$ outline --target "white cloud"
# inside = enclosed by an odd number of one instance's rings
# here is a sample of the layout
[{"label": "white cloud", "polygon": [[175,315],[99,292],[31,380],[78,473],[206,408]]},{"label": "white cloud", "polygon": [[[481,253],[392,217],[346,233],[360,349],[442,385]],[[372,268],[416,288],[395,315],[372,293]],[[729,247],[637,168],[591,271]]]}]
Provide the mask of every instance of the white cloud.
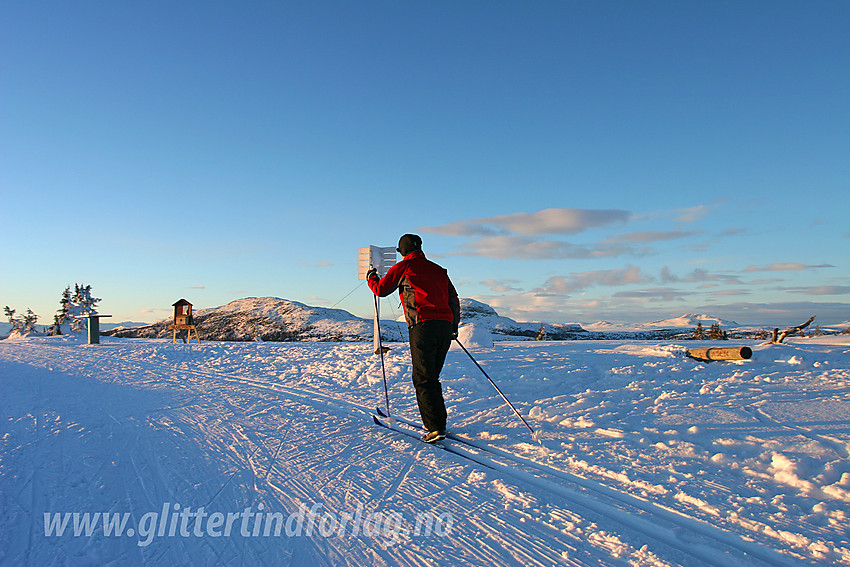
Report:
[{"label": "white cloud", "polygon": [[700,268],[694,269],[690,274],[680,277],[672,273],[672,271],[666,266],[662,269],[661,276],[661,280],[666,283],[693,283],[721,281],[728,284],[743,284],[739,277],[719,272],[713,272]]},{"label": "white cloud", "polygon": [[719,290],[711,293],[712,296],[725,296],[744,295],[748,295],[752,292],[746,289],[727,289],[725,290]]},{"label": "white cloud", "polygon": [[670,288],[651,288],[649,289],[617,292],[612,296],[616,298],[648,301],[683,301],[685,296],[691,295],[691,293]]},{"label": "white cloud", "polygon": [[812,295],[843,295],[850,294],[850,286],[823,285],[821,286],[817,286],[793,288],[786,289],[790,292],[794,293]]},{"label": "white cloud", "polygon": [[831,268],[836,267],[830,264],[810,265],[806,265],[799,263],[789,263],[773,263],[766,266],[758,266],[752,265],[741,271],[744,272],[771,271],[799,271],[818,268]]},{"label": "white cloud", "polygon": [[578,259],[609,258],[629,254],[639,255],[641,251],[623,245],[601,244],[592,246],[576,245],[567,242],[544,240],[536,240],[522,236],[489,236],[458,246],[462,250],[452,254],[462,256],[481,256],[500,259]]},{"label": "white cloud", "polygon": [[483,285],[489,288],[492,292],[499,293],[513,292],[522,291],[522,288],[515,287],[512,285],[520,282],[518,280],[510,279],[499,280],[491,279],[490,279],[479,282]]},{"label": "white cloud", "polygon": [[674,219],[680,222],[690,223],[700,219],[709,214],[715,207],[720,206],[718,205],[702,205],[681,209],[675,211],[678,216]]},{"label": "white cloud", "polygon": [[609,240],[615,242],[648,243],[681,239],[704,234],[704,231],[700,230],[682,231],[683,230],[663,231],[658,230],[654,231],[641,231],[628,233],[624,233],[616,235]]},{"label": "white cloud", "polygon": [[512,234],[536,235],[549,234],[576,234],[594,228],[625,223],[632,216],[628,211],[611,209],[605,210],[562,208],[550,208],[532,213],[517,213],[459,221],[435,227],[421,227],[420,231],[451,236],[484,236]]},{"label": "white cloud", "polygon": [[567,294],[594,286],[617,286],[648,282],[653,279],[634,266],[628,266],[624,269],[593,271],[571,274],[567,276],[555,276],[550,278],[539,288],[535,291],[546,293]]}]

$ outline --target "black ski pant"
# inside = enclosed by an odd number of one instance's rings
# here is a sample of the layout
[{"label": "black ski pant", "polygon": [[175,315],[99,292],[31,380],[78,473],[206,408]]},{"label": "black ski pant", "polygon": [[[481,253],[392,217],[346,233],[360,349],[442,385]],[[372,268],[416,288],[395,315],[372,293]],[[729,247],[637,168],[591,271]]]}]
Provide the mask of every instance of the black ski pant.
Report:
[{"label": "black ski pant", "polygon": [[409,329],[409,334],[412,363],[412,379],[423,424],[427,431],[446,431],[447,414],[439,377],[448,351],[451,345],[453,330],[452,321],[429,320],[418,323]]}]

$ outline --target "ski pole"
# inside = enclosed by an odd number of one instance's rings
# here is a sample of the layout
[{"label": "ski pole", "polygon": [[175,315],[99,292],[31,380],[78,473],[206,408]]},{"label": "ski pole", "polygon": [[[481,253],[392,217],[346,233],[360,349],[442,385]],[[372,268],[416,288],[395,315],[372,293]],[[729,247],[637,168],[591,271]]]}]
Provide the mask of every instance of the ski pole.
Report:
[{"label": "ski pole", "polygon": [[538,433],[533,430],[520,413],[504,394],[492,378],[487,373],[458,339],[456,337],[455,340],[462,349],[472,361],[490,382],[503,399],[519,418],[525,426],[531,433],[534,440],[541,444]]},{"label": "ski pole", "polygon": [[378,312],[378,296],[374,295],[375,303],[376,329],[378,344],[378,349],[380,353],[382,374],[383,376],[383,384],[384,388],[387,417],[390,417],[387,381],[384,360],[384,350],[382,344],[380,333],[380,322]]}]

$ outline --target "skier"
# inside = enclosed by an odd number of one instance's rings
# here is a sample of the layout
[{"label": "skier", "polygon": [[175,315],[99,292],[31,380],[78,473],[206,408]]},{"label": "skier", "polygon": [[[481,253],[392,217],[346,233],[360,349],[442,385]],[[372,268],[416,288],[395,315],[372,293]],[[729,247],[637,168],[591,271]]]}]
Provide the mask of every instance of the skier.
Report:
[{"label": "skier", "polygon": [[431,443],[445,438],[447,415],[439,377],[452,340],[457,337],[460,314],[458,295],[445,269],[427,259],[421,249],[422,241],[417,234],[405,234],[400,238],[397,250],[403,256],[402,260],[390,268],[384,278],[380,279],[374,267],[367,272],[368,285],[376,296],[386,297],[398,288],[409,330],[409,339],[412,362],[412,379],[423,424],[427,433],[421,440]]}]

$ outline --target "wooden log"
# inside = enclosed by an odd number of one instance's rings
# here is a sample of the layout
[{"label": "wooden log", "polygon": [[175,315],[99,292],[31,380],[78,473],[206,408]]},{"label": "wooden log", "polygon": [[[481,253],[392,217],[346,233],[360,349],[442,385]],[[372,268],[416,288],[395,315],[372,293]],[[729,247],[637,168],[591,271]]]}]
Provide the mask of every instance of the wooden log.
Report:
[{"label": "wooden log", "polygon": [[749,360],[752,356],[752,348],[745,346],[741,347],[722,347],[712,348],[688,349],[687,354],[691,357],[700,360],[707,361],[730,360]]},{"label": "wooden log", "polygon": [[777,336],[778,329],[775,329],[773,338],[774,339],[770,342],[778,344],[783,342],[786,337],[794,334],[801,331],[810,325],[814,320],[816,316],[813,316],[805,322],[795,327],[790,328],[784,331],[781,335]]}]

